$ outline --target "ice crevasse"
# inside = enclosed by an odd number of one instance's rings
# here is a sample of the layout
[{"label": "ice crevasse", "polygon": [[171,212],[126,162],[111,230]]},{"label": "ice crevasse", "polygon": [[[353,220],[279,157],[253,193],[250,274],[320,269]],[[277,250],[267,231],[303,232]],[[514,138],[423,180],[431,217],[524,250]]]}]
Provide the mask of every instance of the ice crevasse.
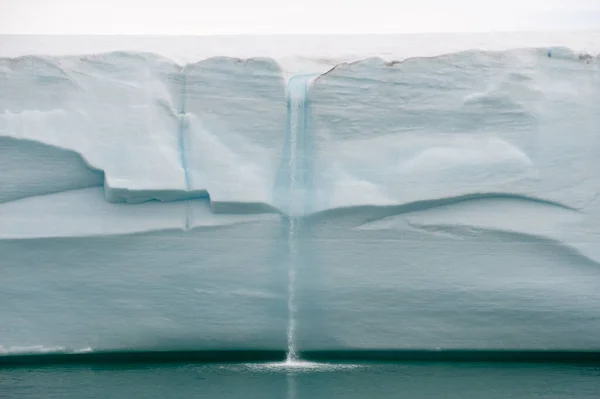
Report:
[{"label": "ice crevasse", "polygon": [[220,57],[181,66],[152,53],[116,52],[82,56],[47,57],[33,56],[0,59],[0,336],[1,351],[23,348],[164,349],[285,349],[288,324],[289,219],[294,217],[295,321],[297,350],[422,349],[535,349],[600,350],[600,107],[600,65],[596,56],[581,56],[571,50],[530,48],[497,52],[471,51],[393,62],[377,58],[340,64],[322,75],[287,79],[276,62],[266,58],[244,60]]}]

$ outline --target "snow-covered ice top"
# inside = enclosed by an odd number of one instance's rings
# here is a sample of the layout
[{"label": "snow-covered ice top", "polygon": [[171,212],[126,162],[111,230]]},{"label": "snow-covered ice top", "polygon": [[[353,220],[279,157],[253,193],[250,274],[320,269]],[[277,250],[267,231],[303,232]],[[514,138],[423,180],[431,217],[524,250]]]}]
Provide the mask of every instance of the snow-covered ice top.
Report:
[{"label": "snow-covered ice top", "polygon": [[342,62],[352,62],[371,57],[381,57],[389,61],[417,57],[430,57],[469,50],[500,51],[518,48],[533,48],[564,47],[594,55],[600,53],[600,30],[594,31],[489,32],[473,33],[444,33],[365,35],[237,35],[221,36],[135,36],[69,35],[0,35],[0,57],[16,57],[26,55],[42,55],[61,56],[73,54],[94,54],[118,51],[148,52],[159,54],[181,65],[197,62],[209,58],[222,56],[240,58],[266,57],[275,60],[280,66],[286,77],[310,73],[323,73]]}]

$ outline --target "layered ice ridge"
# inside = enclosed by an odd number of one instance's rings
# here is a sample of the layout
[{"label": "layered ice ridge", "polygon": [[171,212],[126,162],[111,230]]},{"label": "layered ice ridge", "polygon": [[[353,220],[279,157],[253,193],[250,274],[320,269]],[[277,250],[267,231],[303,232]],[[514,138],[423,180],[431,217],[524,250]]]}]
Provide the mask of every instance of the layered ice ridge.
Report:
[{"label": "layered ice ridge", "polygon": [[[133,206],[106,203],[85,189],[80,194],[76,191],[56,194],[53,204],[42,204],[55,215],[43,218],[41,209],[24,220],[18,209],[3,208],[0,245],[2,278],[0,300],[4,305],[0,311],[0,340],[4,348],[18,347],[91,348],[95,350],[250,349],[280,349],[285,347],[286,303],[283,275],[278,266],[276,245],[281,222],[272,215],[246,215],[242,220],[234,215],[213,215],[206,202],[190,204],[195,217],[193,227],[185,232],[182,201],[163,204],[152,202]],[[84,199],[92,203],[85,209],[80,209]],[[20,200],[2,205],[16,207]],[[21,201],[34,201],[42,197],[32,197]],[[37,234],[22,226],[39,229]],[[20,203],[24,209],[31,203]]]},{"label": "layered ice ridge", "polygon": [[221,57],[181,66],[153,54],[117,52],[79,57],[24,57],[0,60],[0,136],[34,141],[79,153],[92,168],[104,172],[105,198],[111,202],[139,203],[150,200],[168,201],[209,196],[217,211],[236,212],[235,203],[243,205],[237,213],[272,211],[271,190],[283,140],[280,133],[285,129],[285,85],[278,66],[272,61],[264,59],[243,60]]},{"label": "layered ice ridge", "polygon": [[550,57],[543,49],[523,49],[503,52],[468,52],[430,58],[409,59],[402,62],[389,62],[376,58],[340,65],[316,79],[310,90],[313,121],[314,151],[313,210],[365,205],[397,205],[432,198],[451,197],[480,192],[500,192],[543,198],[577,208],[587,207],[598,192],[599,177],[592,165],[600,145],[597,139],[598,114],[595,105],[600,100],[599,65],[565,49],[554,51]]},{"label": "layered ice ridge", "polygon": [[[592,199],[581,192],[593,193],[596,177],[587,166],[589,154],[598,149],[585,145],[596,123],[593,106],[598,100],[598,64],[594,58],[563,49],[524,49],[499,52],[470,51],[427,58],[387,61],[377,58],[339,65],[316,79],[306,94],[309,116],[303,145],[311,158],[304,162],[310,169],[311,193],[306,195],[307,212],[357,205],[394,205],[443,196],[491,191],[540,196],[565,203],[559,192],[569,195],[570,206],[579,208]],[[116,52],[80,57],[24,57],[0,60],[1,136],[25,139],[75,151],[94,169],[104,172],[105,198],[111,202],[173,201],[209,196],[216,212],[268,212],[276,209],[282,179],[276,175],[286,156],[285,132],[290,117],[285,98],[285,83],[280,68],[273,60],[220,57],[180,66],[155,54]],[[576,130],[581,140],[563,142],[560,135],[566,130]],[[574,173],[551,174],[558,164],[568,164]],[[576,195],[563,189],[568,186],[586,186]],[[406,183],[412,187],[409,191],[401,190]]]},{"label": "layered ice ridge", "polygon": [[[588,331],[600,328],[597,285],[600,278],[600,220],[597,213],[585,213],[556,204],[518,197],[485,196],[390,207],[377,206],[351,208],[343,212],[328,211],[304,224],[303,239],[299,250],[304,256],[303,268],[298,271],[299,346],[310,350],[413,349],[529,349],[550,350],[560,348],[598,350],[600,341]],[[320,334],[311,333],[318,327]]]}]

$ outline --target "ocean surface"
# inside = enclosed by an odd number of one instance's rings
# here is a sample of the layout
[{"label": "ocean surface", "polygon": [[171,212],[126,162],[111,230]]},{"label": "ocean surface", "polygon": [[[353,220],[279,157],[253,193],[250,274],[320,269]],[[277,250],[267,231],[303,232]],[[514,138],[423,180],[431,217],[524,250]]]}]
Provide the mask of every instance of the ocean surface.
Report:
[{"label": "ocean surface", "polygon": [[496,363],[349,363],[335,364],[299,362],[292,365],[281,363],[229,363],[120,365],[23,367],[0,369],[0,399],[55,398],[92,399],[101,398],[259,398],[310,399],[327,398],[488,398],[598,398],[600,394],[600,365]]}]

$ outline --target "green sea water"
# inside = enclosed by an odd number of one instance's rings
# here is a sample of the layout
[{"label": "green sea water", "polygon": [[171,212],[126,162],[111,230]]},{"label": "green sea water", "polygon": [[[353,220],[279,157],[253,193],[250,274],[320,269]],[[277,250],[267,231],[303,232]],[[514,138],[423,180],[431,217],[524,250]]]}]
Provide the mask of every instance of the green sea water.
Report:
[{"label": "green sea water", "polygon": [[300,362],[289,366],[281,363],[238,363],[99,365],[26,366],[0,369],[0,399],[54,398],[77,399],[132,398],[193,398],[302,399],[359,398],[364,399],[387,398],[454,398],[458,399],[479,398],[546,398],[550,399],[579,398],[600,399],[600,365],[497,363],[348,363],[337,364]]}]

